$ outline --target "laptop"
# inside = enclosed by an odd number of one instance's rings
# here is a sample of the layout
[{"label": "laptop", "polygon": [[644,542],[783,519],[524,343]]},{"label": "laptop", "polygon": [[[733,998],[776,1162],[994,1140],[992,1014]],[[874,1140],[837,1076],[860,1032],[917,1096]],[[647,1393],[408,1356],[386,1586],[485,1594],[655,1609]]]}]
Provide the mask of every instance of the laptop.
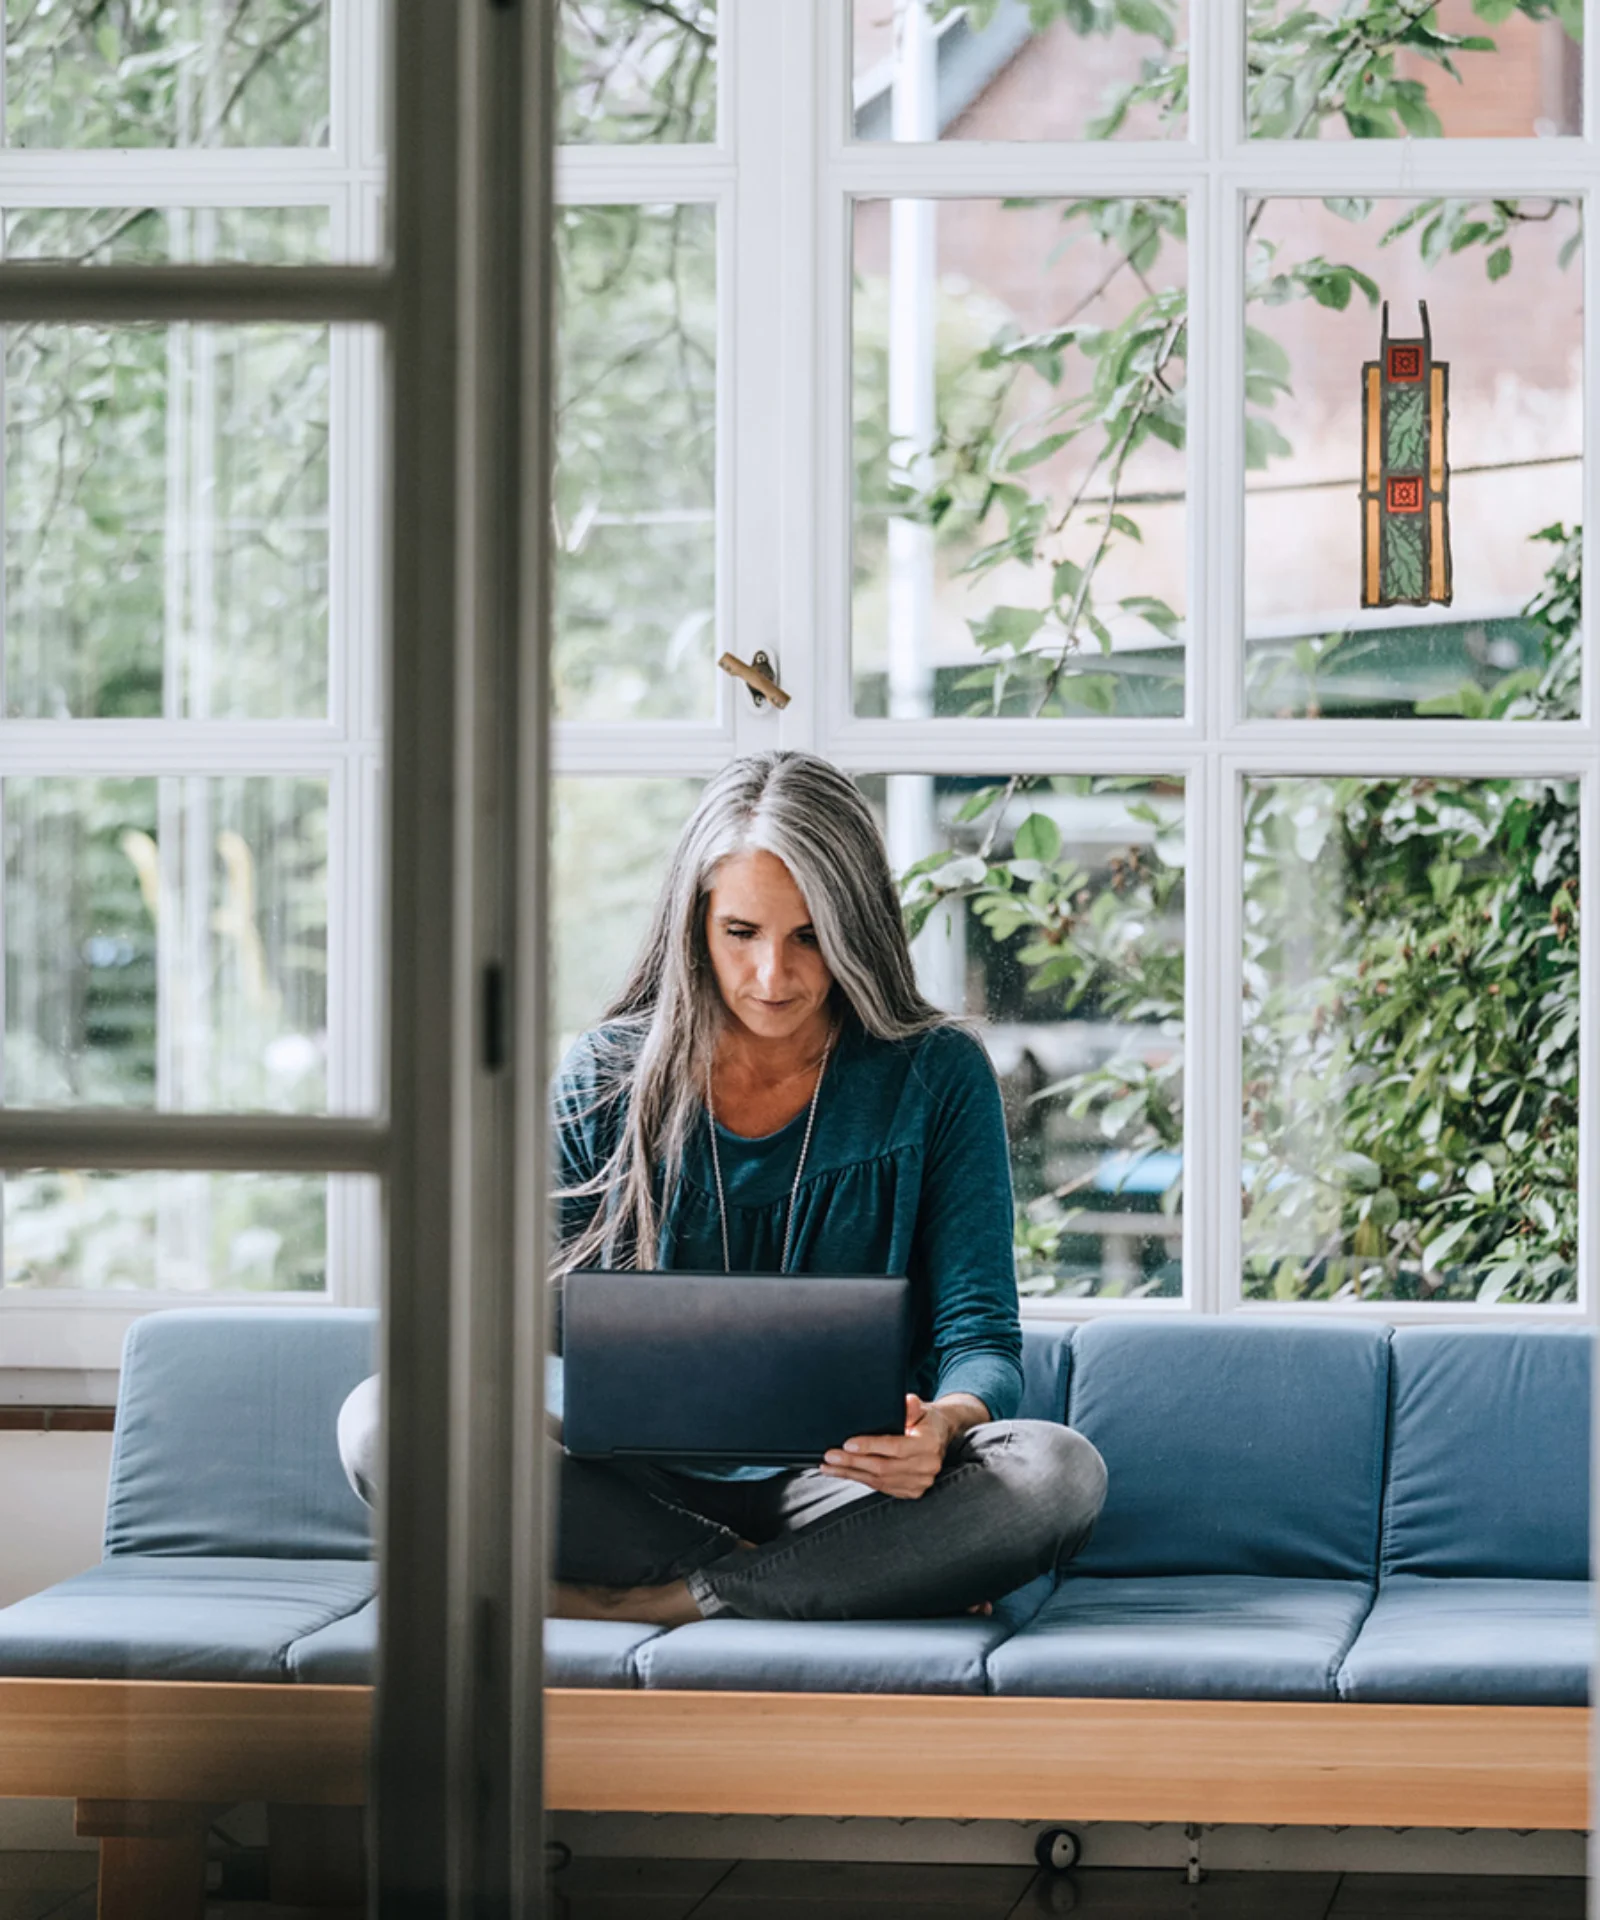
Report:
[{"label": "laptop", "polygon": [[910,1338],[910,1289],[904,1278],[581,1271],[568,1274],[563,1286],[564,1446],[575,1456],[660,1456],[692,1463],[813,1465],[852,1435],[903,1432]]}]

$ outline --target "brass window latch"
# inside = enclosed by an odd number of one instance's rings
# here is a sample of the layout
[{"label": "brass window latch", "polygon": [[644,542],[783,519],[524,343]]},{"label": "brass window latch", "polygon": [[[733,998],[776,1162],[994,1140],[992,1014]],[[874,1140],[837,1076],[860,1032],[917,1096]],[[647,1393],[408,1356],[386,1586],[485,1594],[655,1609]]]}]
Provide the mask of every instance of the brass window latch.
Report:
[{"label": "brass window latch", "polygon": [[717,661],[719,668],[745,684],[750,691],[753,702],[758,708],[770,701],[775,708],[782,710],[790,704],[791,697],[777,681],[774,663],[765,651],[758,651],[750,664],[730,652],[724,652]]}]

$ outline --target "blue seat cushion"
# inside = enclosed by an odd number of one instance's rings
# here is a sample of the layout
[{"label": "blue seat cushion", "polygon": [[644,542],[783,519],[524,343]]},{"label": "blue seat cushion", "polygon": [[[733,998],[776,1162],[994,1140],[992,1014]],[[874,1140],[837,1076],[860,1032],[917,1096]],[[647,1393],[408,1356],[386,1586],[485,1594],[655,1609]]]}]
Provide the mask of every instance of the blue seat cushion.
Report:
[{"label": "blue seat cushion", "polygon": [[1072,1359],[1072,1327],[1066,1323],[1025,1324],[1023,1330],[1023,1394],[1017,1417],[1063,1423],[1067,1417],[1068,1386]]},{"label": "blue seat cushion", "polygon": [[1344,1663],[1339,1685],[1345,1699],[1374,1702],[1572,1706],[1587,1704],[1594,1646],[1593,1593],[1587,1580],[1447,1579],[1402,1575],[1386,1583]]},{"label": "blue seat cushion", "polygon": [[[597,1622],[547,1619],[544,1632],[545,1681],[552,1687],[611,1688],[635,1686],[634,1654],[661,1629],[624,1622]],[[378,1602],[374,1600],[357,1612],[333,1622],[289,1648],[289,1666],[293,1679],[308,1684],[371,1684],[375,1674]]]},{"label": "blue seat cushion", "polygon": [[1393,1335],[1390,1465],[1382,1548],[1382,1573],[1581,1582],[1589,1573],[1589,1471],[1592,1335],[1585,1329],[1408,1327]]},{"label": "blue seat cushion", "polygon": [[375,1315],[358,1310],[281,1308],[167,1310],[137,1321],[125,1344],[107,1509],[105,1549],[108,1556],[161,1554],[304,1559],[365,1559],[371,1554],[369,1514],[345,1479],[338,1452],[335,1419],[344,1397],[375,1366]]},{"label": "blue seat cushion", "polygon": [[1337,1673],[1372,1600],[1365,1583],[1232,1575],[1157,1577],[1067,1577],[1031,1623],[988,1655],[989,1688],[995,1694],[1060,1697],[1296,1700],[1334,1697]]},{"label": "blue seat cushion", "polygon": [[9,1676],[234,1681],[282,1681],[290,1678],[289,1651],[295,1643],[364,1606],[373,1589],[373,1568],[366,1562],[231,1558],[196,1560],[176,1557],[124,1555],[0,1610],[0,1673]]},{"label": "blue seat cushion", "polygon": [[1075,1337],[1069,1399],[1070,1423],[1094,1443],[1106,1460],[1110,1487],[1095,1533],[1074,1567],[1094,1575],[1245,1574],[1304,1579],[1375,1581],[1387,1404],[1387,1328],[1322,1321],[1275,1321],[1229,1316],[1220,1319],[1169,1321],[1110,1319],[1083,1324]]},{"label": "blue seat cushion", "polygon": [[845,1621],[795,1622],[716,1618],[677,1628],[645,1643],[635,1655],[641,1684],[652,1689],[898,1693],[982,1693],[986,1690],[985,1659],[1010,1631],[1003,1620],[964,1617],[938,1620]]},{"label": "blue seat cushion", "polygon": [[375,1597],[357,1610],[332,1621],[295,1642],[287,1650],[287,1664],[290,1677],[298,1683],[333,1685],[371,1685],[375,1676],[378,1601]]}]

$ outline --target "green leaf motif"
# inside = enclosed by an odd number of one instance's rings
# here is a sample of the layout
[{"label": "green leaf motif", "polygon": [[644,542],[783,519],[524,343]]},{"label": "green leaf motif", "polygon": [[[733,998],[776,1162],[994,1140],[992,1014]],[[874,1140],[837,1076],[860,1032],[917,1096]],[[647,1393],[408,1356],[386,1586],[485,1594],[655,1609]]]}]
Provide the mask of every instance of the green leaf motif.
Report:
[{"label": "green leaf motif", "polygon": [[1424,596],[1423,522],[1419,515],[1402,518],[1388,518],[1384,526],[1381,581],[1384,598],[1392,602],[1420,601]]},{"label": "green leaf motif", "polygon": [[1402,473],[1420,471],[1425,461],[1427,430],[1427,410],[1425,389],[1420,385],[1390,389],[1388,394],[1386,430],[1388,463],[1391,470]]}]

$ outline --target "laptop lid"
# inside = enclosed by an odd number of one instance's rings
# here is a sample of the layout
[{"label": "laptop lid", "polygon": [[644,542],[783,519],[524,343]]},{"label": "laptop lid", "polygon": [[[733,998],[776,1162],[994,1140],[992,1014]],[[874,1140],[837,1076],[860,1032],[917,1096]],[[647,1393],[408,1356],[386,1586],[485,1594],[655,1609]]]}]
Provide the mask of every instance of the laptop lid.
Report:
[{"label": "laptop lid", "polygon": [[904,1278],[798,1275],[724,1275],[590,1271],[570,1273],[563,1284],[564,1444],[571,1454],[656,1456],[727,1463],[806,1465],[854,1434],[903,1432],[910,1335],[910,1289]]}]

